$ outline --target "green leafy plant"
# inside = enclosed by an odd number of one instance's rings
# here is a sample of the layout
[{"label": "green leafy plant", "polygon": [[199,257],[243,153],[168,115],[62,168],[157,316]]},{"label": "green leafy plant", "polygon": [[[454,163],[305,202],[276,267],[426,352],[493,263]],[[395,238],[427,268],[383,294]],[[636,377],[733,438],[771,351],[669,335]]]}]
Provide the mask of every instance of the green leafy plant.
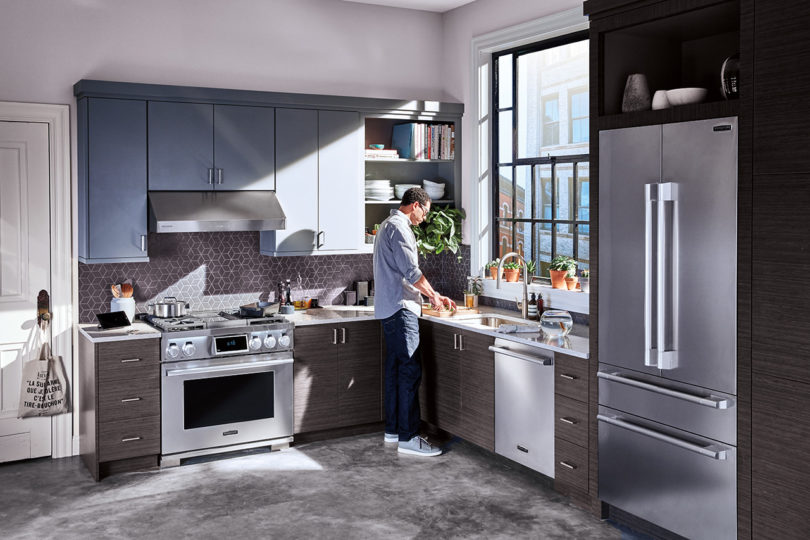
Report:
[{"label": "green leafy plant", "polygon": [[536,265],[535,261],[531,260],[527,260],[526,263],[526,268],[529,275],[534,275],[536,271]]},{"label": "green leafy plant", "polygon": [[561,255],[554,258],[551,262],[549,269],[557,271],[563,271],[563,270],[567,272],[566,276],[571,277],[575,276],[577,263],[572,257]]},{"label": "green leafy plant", "polygon": [[467,276],[467,287],[464,294],[480,295],[483,291],[483,283],[481,277],[477,276]]},{"label": "green leafy plant", "polygon": [[500,264],[500,258],[497,258],[485,264],[485,269],[496,267]]},{"label": "green leafy plant", "polygon": [[417,243],[418,252],[424,256],[431,254],[440,254],[446,249],[457,255],[457,259],[461,261],[462,257],[459,251],[461,240],[461,222],[465,217],[465,212],[461,209],[453,209],[448,206],[433,209],[428,213],[422,225],[412,227]]},{"label": "green leafy plant", "polygon": [[521,265],[517,262],[507,262],[503,264],[503,269],[508,269],[512,270],[521,268]]},{"label": "green leafy plant", "polygon": [[587,269],[583,269],[581,272],[581,277],[584,278],[589,278],[589,270]]}]

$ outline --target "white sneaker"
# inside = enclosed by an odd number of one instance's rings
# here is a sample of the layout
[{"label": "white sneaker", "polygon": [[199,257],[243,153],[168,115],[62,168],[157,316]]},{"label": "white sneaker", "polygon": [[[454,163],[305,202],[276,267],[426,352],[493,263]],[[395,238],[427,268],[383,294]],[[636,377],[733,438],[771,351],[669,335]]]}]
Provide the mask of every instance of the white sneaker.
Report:
[{"label": "white sneaker", "polygon": [[399,438],[398,434],[394,433],[394,434],[385,432],[384,437],[384,442],[387,443],[397,443],[399,442]]},{"label": "white sneaker", "polygon": [[398,449],[399,453],[429,457],[433,457],[441,455],[442,451],[440,448],[432,445],[425,439],[417,435],[408,441],[403,442],[399,442]]}]

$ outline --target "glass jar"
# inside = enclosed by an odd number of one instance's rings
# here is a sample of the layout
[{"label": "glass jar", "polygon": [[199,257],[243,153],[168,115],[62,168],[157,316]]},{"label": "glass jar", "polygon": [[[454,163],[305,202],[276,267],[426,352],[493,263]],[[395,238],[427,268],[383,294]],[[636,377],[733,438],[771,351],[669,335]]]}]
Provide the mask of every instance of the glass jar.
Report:
[{"label": "glass jar", "polygon": [[546,336],[553,337],[566,337],[573,327],[573,321],[569,312],[562,310],[548,310],[543,312],[540,318],[540,326]]}]

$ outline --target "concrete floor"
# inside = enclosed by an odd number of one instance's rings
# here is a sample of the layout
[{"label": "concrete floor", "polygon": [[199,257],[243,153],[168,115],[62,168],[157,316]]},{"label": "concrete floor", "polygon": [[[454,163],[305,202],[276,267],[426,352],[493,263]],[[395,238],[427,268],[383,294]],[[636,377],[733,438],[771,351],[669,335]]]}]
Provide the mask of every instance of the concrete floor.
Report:
[{"label": "concrete floor", "polygon": [[381,433],[303,444],[282,452],[259,453],[190,464],[163,470],[115,475],[95,484],[78,457],[57,460],[45,459],[0,465],[0,539],[146,538],[155,539],[196,538],[346,538],[528,538],[595,539],[622,538],[622,532],[569,504],[566,498],[552,491],[542,477],[460,440],[451,441],[445,454],[435,459],[398,455],[395,445],[384,446]]}]

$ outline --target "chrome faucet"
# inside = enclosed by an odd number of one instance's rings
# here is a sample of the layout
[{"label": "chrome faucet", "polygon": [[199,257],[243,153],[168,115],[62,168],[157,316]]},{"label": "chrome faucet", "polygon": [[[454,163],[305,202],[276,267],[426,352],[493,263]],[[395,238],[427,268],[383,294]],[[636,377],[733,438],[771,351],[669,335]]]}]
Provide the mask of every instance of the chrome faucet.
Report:
[{"label": "chrome faucet", "polygon": [[504,262],[511,257],[517,257],[522,264],[523,272],[523,293],[521,306],[522,318],[527,319],[528,317],[528,293],[527,288],[528,282],[527,267],[525,259],[518,252],[509,252],[501,257],[501,260],[498,266],[497,273],[496,288],[500,289],[501,281],[501,274]]}]

